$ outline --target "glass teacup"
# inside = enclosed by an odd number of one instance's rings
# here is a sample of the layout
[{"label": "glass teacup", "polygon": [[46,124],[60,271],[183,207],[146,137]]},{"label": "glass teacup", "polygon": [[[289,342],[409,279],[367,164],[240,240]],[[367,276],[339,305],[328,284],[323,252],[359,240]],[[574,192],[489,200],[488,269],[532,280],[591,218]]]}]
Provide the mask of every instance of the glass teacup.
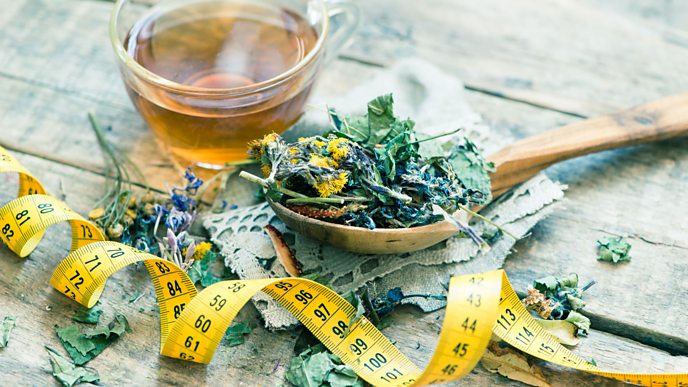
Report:
[{"label": "glass teacup", "polygon": [[[326,2],[322,0],[165,0],[150,8],[127,0],[118,0],[110,21],[110,34],[127,91],[137,109],[154,132],[161,144],[181,166],[194,164],[213,169],[221,168],[229,162],[246,159],[246,142],[271,132],[280,133],[296,122],[303,113],[305,103],[324,61],[335,55],[349,40],[358,24],[359,12],[350,1]],[[331,18],[339,20],[336,30],[332,28]]]}]

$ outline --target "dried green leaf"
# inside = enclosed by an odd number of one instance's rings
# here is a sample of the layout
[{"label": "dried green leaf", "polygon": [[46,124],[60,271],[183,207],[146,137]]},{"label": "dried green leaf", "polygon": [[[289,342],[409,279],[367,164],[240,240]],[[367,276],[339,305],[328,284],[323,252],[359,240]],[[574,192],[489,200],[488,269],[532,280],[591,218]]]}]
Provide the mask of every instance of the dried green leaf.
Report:
[{"label": "dried green leaf", "polygon": [[125,316],[117,314],[112,322],[107,326],[94,329],[88,332],[82,333],[76,325],[70,325],[62,328],[56,327],[56,332],[64,347],[70,357],[76,365],[83,365],[98,355],[113,342],[125,333],[131,331]]},{"label": "dried green leaf", "polygon": [[540,299],[538,303],[538,312],[542,317],[547,318],[562,319],[570,310],[575,311],[584,307],[586,303],[582,300],[583,294],[583,289],[578,288],[579,279],[577,274],[572,273],[560,278],[549,276],[533,281],[533,287],[545,297],[545,299]]},{"label": "dried green leaf", "polygon": [[92,308],[88,309],[84,307],[80,307],[75,313],[72,317],[73,321],[79,322],[87,324],[92,324],[94,325],[98,323],[101,316],[103,312],[101,308],[97,305]]},{"label": "dried green leaf", "polygon": [[91,368],[76,366],[70,361],[61,356],[58,352],[51,348],[46,346],[50,359],[53,375],[63,386],[70,387],[82,383],[94,383],[99,381],[99,376],[97,371]]},{"label": "dried green leaf", "polygon": [[474,200],[476,204],[483,204],[491,201],[491,182],[489,173],[495,171],[494,163],[488,161],[484,158],[475,144],[466,138],[464,138],[463,142],[456,145],[452,150],[448,158],[458,179],[460,180],[465,189],[481,193],[482,200]]},{"label": "dried green leaf", "polygon": [[576,325],[564,320],[550,320],[536,319],[540,326],[555,337],[561,344],[569,346],[574,346],[578,344],[580,340],[576,335],[578,329]]},{"label": "dried green leaf", "polygon": [[584,307],[586,305],[585,301],[584,301],[580,298],[570,294],[566,294],[566,299],[568,302],[571,308],[571,310],[575,311],[580,309]]},{"label": "dried green leaf", "polygon": [[578,335],[583,336],[587,336],[589,332],[591,324],[590,320],[585,316],[575,311],[570,311],[567,317],[564,321],[570,322],[571,323],[578,327]]},{"label": "dried green leaf", "polygon": [[343,137],[356,142],[363,143],[369,138],[370,132],[367,117],[342,117],[335,110],[330,108],[328,111],[331,121],[336,130],[333,134],[337,135],[339,137]]},{"label": "dried green leaf", "polygon": [[543,294],[549,291],[554,291],[559,283],[558,279],[553,276],[549,276],[533,281],[533,287],[538,290]]},{"label": "dried green leaf", "polygon": [[316,272],[307,274],[301,276],[301,278],[308,279],[326,286],[330,285],[329,284],[329,277],[325,276],[318,272]]},{"label": "dried green leaf", "polygon": [[605,237],[597,240],[598,248],[598,260],[615,263],[632,260],[628,254],[631,248],[631,246],[625,238],[621,237]]},{"label": "dried green leaf", "polygon": [[4,348],[7,347],[10,337],[12,331],[15,326],[16,320],[16,316],[5,316],[3,320],[0,324],[0,348]]},{"label": "dried green leaf", "polygon": [[579,278],[577,274],[575,273],[571,273],[567,275],[558,279],[558,283],[560,287],[565,288],[577,288],[578,286]]},{"label": "dried green leaf", "polygon": [[343,298],[356,308],[356,314],[353,316],[351,318],[348,325],[350,327],[362,317],[365,313],[365,308],[360,298],[356,293],[352,291],[348,291],[348,292],[342,295]]},{"label": "dried green leaf", "polygon": [[241,323],[236,323],[228,328],[225,335],[225,340],[228,346],[232,347],[240,345],[244,343],[244,336],[250,333],[253,329],[253,327],[247,324]]},{"label": "dried green leaf", "polygon": [[208,287],[229,277],[229,272],[223,272],[221,277],[214,274],[212,268],[212,264],[218,259],[218,254],[213,250],[209,250],[203,259],[194,262],[187,272],[191,281],[195,284],[199,284],[204,287]]},{"label": "dried green leaf", "polygon": [[369,145],[381,144],[383,139],[390,134],[392,125],[397,121],[393,111],[393,98],[391,94],[387,94],[378,97],[368,103],[368,121],[370,133],[367,141]]},{"label": "dried green leaf", "polygon": [[342,387],[363,387],[363,383],[348,365],[344,365],[338,357],[328,352],[321,343],[307,349],[291,360],[289,369],[286,374],[287,380],[292,384],[298,387],[315,387],[319,386]]},{"label": "dried green leaf", "polygon": [[539,367],[529,364],[528,359],[524,354],[508,346],[504,347],[500,347],[499,343],[491,341],[480,362],[484,368],[493,373],[497,373],[512,380],[515,380],[532,386],[545,387],[551,387]]}]

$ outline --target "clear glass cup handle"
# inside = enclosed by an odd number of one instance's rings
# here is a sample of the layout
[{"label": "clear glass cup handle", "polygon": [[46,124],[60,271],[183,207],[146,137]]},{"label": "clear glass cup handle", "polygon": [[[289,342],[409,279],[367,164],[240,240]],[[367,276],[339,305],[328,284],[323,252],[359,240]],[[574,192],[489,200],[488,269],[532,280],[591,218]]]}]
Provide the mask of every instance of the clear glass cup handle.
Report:
[{"label": "clear glass cup handle", "polygon": [[361,12],[358,6],[351,0],[325,0],[330,20],[330,32],[326,48],[325,61],[327,63],[331,61],[351,43],[352,39],[360,24],[361,18]]}]

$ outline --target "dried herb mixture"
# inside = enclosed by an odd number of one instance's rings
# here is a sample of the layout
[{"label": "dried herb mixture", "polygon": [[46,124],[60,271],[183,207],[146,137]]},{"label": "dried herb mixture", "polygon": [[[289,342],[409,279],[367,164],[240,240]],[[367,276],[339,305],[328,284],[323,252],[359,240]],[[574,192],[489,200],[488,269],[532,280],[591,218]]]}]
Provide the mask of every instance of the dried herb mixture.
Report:
[{"label": "dried herb mixture", "polygon": [[302,138],[293,143],[286,143],[277,133],[270,134],[249,144],[249,153],[260,162],[265,180],[243,172],[242,177],[261,183],[266,189],[266,196],[271,200],[282,203],[292,210],[307,216],[341,224],[370,228],[404,228],[430,224],[442,219],[444,215],[433,206],[437,206],[449,213],[475,205],[483,205],[491,199],[489,172],[494,170],[493,164],[484,159],[475,144],[464,138],[446,150],[434,142],[422,148],[436,150],[422,153],[420,145],[459,131],[422,139],[417,139],[414,120],[408,119],[402,120],[394,115],[392,95],[383,95],[369,102],[367,115],[359,116],[342,116],[332,109],[328,110],[333,129],[320,136]]}]

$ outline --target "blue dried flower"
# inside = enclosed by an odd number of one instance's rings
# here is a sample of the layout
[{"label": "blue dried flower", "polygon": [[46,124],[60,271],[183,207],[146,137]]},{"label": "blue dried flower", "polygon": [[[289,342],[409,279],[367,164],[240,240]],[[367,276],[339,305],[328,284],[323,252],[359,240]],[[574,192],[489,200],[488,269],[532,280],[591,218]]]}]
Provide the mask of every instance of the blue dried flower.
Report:
[{"label": "blue dried flower", "polygon": [[404,295],[400,287],[395,287],[397,288],[390,289],[387,293],[387,298],[390,302],[395,303],[397,303],[401,301],[404,297]]},{"label": "blue dried flower", "polygon": [[185,172],[184,177],[187,181],[187,186],[183,189],[190,194],[195,195],[198,189],[204,182],[194,174],[191,167],[188,167]]}]

